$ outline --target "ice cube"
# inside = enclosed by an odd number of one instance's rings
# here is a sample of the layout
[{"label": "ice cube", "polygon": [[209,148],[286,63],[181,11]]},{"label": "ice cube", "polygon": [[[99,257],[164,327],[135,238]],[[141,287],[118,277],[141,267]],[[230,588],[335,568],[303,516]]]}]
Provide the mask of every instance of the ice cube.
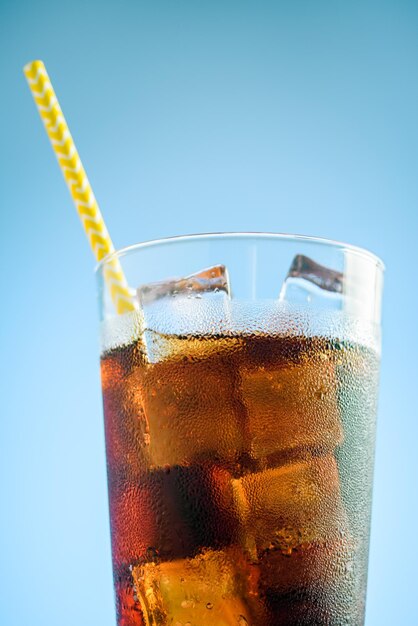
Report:
[{"label": "ice cube", "polygon": [[188,467],[178,466],[152,470],[138,480],[137,484],[110,489],[110,501],[113,553],[116,567],[126,567],[144,558],[150,549],[163,558],[175,559],[195,554],[203,547],[221,548],[233,541],[237,532],[237,521],[233,498],[231,476],[228,471],[214,466],[202,465],[196,465]]},{"label": "ice cube", "polygon": [[[198,360],[204,361],[212,356],[223,355],[227,353],[232,353],[240,349],[243,345],[244,341],[242,337],[227,335],[221,338],[221,332],[217,334],[210,332],[204,333],[205,327],[203,326],[200,331],[175,334],[158,333],[152,330],[144,330],[144,336],[146,341],[148,352],[148,359],[150,363],[160,363],[161,361],[170,359],[173,362],[181,360],[186,361]],[[188,313],[193,314],[193,307]],[[208,320],[206,325],[209,327]],[[216,328],[216,322],[214,324]]]},{"label": "ice cube", "polygon": [[227,270],[224,265],[217,265],[192,274],[186,277],[180,278],[169,279],[140,286],[137,290],[138,298],[143,307],[163,298],[170,297],[202,297],[202,293],[206,296],[215,296],[224,293],[230,296],[230,285]]},{"label": "ice cube", "polygon": [[229,353],[234,351],[236,346],[233,338],[224,340],[215,338],[202,340],[187,339],[179,340],[182,344],[171,357],[150,365],[147,370],[143,388],[143,404],[149,431],[149,453],[153,464],[161,467],[167,465],[183,465],[208,459],[234,462],[245,445],[243,441],[241,406],[237,398],[236,374]]},{"label": "ice cube", "polygon": [[148,429],[142,404],[141,387],[142,370],[138,369],[131,372],[126,368],[114,357],[106,357],[102,362],[103,400],[105,421],[107,461],[109,481],[135,481],[147,461],[148,454],[147,445]]},{"label": "ice cube", "polygon": [[362,593],[358,594],[353,593],[353,585],[340,580],[330,585],[321,586],[321,582],[308,589],[297,589],[285,594],[280,593],[276,594],[270,590],[265,591],[266,605],[270,611],[271,623],[275,626],[332,626],[336,625],[357,626],[364,623],[364,604],[362,600]]},{"label": "ice cube", "polygon": [[265,600],[273,616],[273,624],[283,626],[298,626],[302,624],[363,624],[364,606],[363,583],[355,566],[356,560],[356,548],[353,540],[347,535],[341,538],[321,543],[308,544],[300,547],[289,555],[285,555],[278,550],[269,550],[263,555],[258,564],[260,571],[260,580],[259,584],[260,594]]},{"label": "ice cube", "polygon": [[302,545],[334,539],[347,530],[347,520],[340,493],[338,470],[335,458],[331,453],[325,456],[287,464],[280,467],[246,475],[232,481],[236,511],[241,520],[243,544],[253,558],[267,550],[275,549],[286,555],[290,555]]},{"label": "ice cube", "polygon": [[161,626],[191,625],[206,626],[236,626],[266,623],[262,618],[263,609],[257,598],[257,570],[247,563],[239,549],[230,548],[223,551],[206,551],[192,559],[184,559],[168,562],[150,563],[132,568],[136,592],[140,602],[146,624],[157,624]]},{"label": "ice cube", "polygon": [[247,412],[247,426],[248,446],[251,456],[257,459],[275,454],[282,454],[287,451],[315,449],[323,452],[333,450],[342,443],[343,435],[337,396],[337,382],[335,365],[328,357],[326,353],[320,353],[317,358],[301,359],[297,362],[267,367],[251,365],[243,367],[240,371],[242,400]]},{"label": "ice cube", "polygon": [[[141,337],[147,362],[154,363],[175,355],[181,344],[175,341],[175,337],[213,334],[214,330],[219,335],[223,329],[227,330],[230,326],[230,287],[227,269],[222,265],[217,265],[183,278],[176,278],[140,286],[137,291],[144,318],[144,327]],[[196,349],[198,357],[200,346],[196,342],[190,342],[189,349],[191,357]]]},{"label": "ice cube", "polygon": [[171,355],[156,363],[132,367],[130,371],[124,371],[116,360],[108,358],[102,364],[104,387],[103,391],[107,446],[107,455],[111,478],[117,475],[118,480],[133,480],[145,465],[165,466],[200,461],[212,455],[214,459],[235,460],[243,448],[242,420],[235,382],[236,374],[233,363],[234,353],[242,348],[242,338],[227,337],[223,338],[173,337],[167,343],[166,349]]},{"label": "ice cube", "polygon": [[279,549],[266,550],[259,560],[258,564],[260,571],[260,587],[263,593],[272,596],[279,596],[295,591],[305,591],[321,589],[325,590],[352,579],[352,567],[355,554],[354,544],[348,535],[323,542],[307,543],[299,546],[289,554],[285,554]]},{"label": "ice cube", "polygon": [[314,300],[317,305],[324,299],[333,299],[342,305],[343,279],[343,273],[323,266],[306,256],[300,254],[295,256],[282,287],[279,297],[280,300],[295,303],[310,301]]}]

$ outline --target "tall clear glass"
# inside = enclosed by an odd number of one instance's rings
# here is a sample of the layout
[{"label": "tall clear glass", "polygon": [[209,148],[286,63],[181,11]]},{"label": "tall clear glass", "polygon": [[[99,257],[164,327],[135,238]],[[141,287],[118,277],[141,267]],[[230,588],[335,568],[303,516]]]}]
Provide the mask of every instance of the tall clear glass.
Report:
[{"label": "tall clear glass", "polygon": [[[380,312],[383,264],[375,255],[350,245],[300,236],[243,233],[187,236],[139,244],[106,257],[98,267],[102,346],[101,357],[113,563],[118,626],[341,626],[361,626],[364,622],[380,347]],[[104,270],[118,256],[139,308],[130,314],[117,315],[104,282]]]}]

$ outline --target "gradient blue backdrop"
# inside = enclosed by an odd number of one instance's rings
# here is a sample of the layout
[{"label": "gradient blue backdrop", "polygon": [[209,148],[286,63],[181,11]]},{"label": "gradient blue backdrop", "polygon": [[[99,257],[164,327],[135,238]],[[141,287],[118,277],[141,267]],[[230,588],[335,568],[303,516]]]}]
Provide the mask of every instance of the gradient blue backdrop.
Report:
[{"label": "gradient blue backdrop", "polygon": [[181,233],[226,230],[253,230],[295,232],[339,239],[369,248],[385,259],[384,344],[367,617],[367,626],[418,625],[416,598],[418,553],[417,530],[417,288],[415,284],[418,188],[418,3],[404,0],[233,1],[135,0],[105,1],[0,0],[0,220],[2,273],[0,471],[0,624],[7,626],[114,626],[101,404],[98,371],[97,317],[92,256],[23,76],[22,65],[37,57],[45,61],[116,245]]}]

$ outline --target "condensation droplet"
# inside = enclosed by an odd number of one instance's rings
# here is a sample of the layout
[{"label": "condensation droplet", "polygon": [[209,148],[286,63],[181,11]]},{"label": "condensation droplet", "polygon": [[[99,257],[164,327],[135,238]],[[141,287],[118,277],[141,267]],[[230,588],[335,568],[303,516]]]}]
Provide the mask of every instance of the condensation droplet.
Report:
[{"label": "condensation droplet", "polygon": [[194,608],[195,606],[195,602],[192,600],[183,600],[181,603],[181,607],[186,609],[190,608]]}]

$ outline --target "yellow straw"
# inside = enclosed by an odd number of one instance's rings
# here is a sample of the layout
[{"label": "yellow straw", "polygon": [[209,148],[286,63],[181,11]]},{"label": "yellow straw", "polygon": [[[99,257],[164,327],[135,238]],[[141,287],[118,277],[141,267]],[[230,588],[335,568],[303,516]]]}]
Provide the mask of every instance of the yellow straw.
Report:
[{"label": "yellow straw", "polygon": [[[44,65],[42,61],[36,60],[24,66],[24,72],[47,133],[79,215],[88,239],[97,261],[101,260],[105,255],[115,250],[108,232],[95,197],[80,159]],[[104,276],[117,312],[121,314],[137,308],[118,259],[116,258],[104,267]]]}]

